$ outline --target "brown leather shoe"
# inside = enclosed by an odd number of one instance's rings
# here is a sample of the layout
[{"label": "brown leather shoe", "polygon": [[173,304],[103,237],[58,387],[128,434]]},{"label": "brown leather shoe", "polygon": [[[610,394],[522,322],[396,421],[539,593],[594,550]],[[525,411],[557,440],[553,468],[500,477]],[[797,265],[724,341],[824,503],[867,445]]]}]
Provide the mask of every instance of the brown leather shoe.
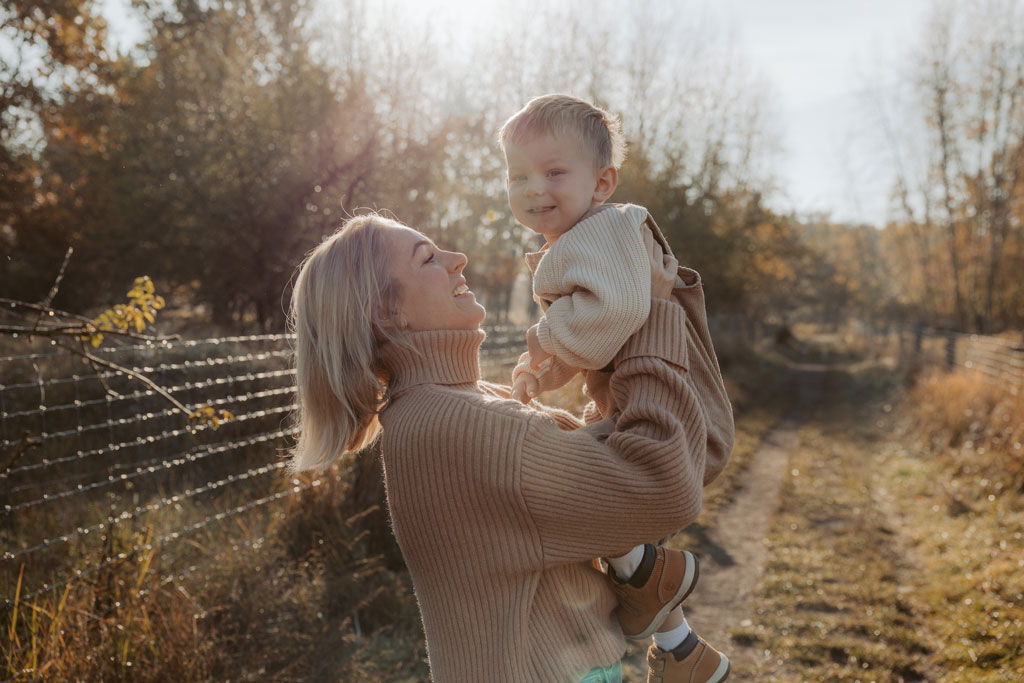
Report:
[{"label": "brown leather shoe", "polygon": [[[702,638],[691,631],[686,640],[675,650],[666,653],[652,643],[647,653],[648,673],[647,683],[718,683],[726,679],[730,671],[730,665],[727,658],[708,644]],[[675,654],[689,651],[679,660]]]},{"label": "brown leather shoe", "polygon": [[688,551],[668,549],[660,546],[647,545],[645,552],[654,552],[653,567],[647,580],[641,587],[635,587],[626,582],[620,582],[610,570],[609,580],[618,600],[617,615],[624,634],[628,638],[640,640],[648,638],[662,625],[669,613],[687,597],[696,585],[699,573],[698,559]]}]

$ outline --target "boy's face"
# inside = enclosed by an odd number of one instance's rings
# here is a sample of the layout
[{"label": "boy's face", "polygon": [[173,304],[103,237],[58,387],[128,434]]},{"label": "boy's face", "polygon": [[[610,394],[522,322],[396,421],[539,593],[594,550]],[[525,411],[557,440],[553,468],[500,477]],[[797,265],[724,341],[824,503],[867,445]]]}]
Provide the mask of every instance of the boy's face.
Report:
[{"label": "boy's face", "polygon": [[508,198],[514,217],[522,224],[545,237],[549,243],[573,227],[588,210],[599,205],[610,196],[615,187],[616,173],[614,168],[597,169],[592,155],[585,151],[582,144],[570,136],[555,137],[548,132],[515,142],[509,141],[505,146]]}]

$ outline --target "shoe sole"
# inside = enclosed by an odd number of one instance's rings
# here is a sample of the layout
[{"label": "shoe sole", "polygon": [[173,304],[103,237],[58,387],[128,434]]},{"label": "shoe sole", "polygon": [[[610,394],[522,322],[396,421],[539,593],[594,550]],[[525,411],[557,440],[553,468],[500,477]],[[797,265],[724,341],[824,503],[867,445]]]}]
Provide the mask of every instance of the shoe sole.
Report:
[{"label": "shoe sole", "polygon": [[698,558],[688,551],[682,551],[687,560],[687,565],[683,580],[677,590],[676,594],[656,615],[647,628],[637,634],[624,634],[627,638],[635,640],[644,640],[653,635],[664,622],[670,612],[687,598],[696,586],[699,576],[699,563]]},{"label": "shoe sole", "polygon": [[721,655],[721,661],[716,670],[707,681],[707,683],[720,683],[728,678],[731,668],[729,661],[725,655]]}]

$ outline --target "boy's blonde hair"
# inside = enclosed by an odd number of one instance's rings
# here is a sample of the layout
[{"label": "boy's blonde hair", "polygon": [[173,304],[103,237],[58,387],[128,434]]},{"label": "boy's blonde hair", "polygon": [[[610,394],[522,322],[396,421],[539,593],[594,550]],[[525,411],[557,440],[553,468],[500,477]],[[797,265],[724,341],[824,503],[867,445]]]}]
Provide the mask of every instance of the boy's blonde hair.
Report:
[{"label": "boy's blonde hair", "polygon": [[391,276],[390,241],[384,229],[402,224],[375,214],[354,216],[310,253],[300,267],[291,297],[289,328],[295,334],[294,359],[296,371],[298,439],[290,466],[296,471],[326,468],[346,452],[358,449],[373,441],[379,430],[377,415],[386,403],[387,377],[379,359],[379,349],[385,341],[404,343],[400,326],[381,324],[396,315],[400,294],[397,284]]},{"label": "boy's blonde hair", "polygon": [[594,157],[598,168],[611,167],[618,169],[625,159],[626,147],[619,118],[588,102],[569,95],[555,93],[534,98],[507,120],[498,133],[498,143],[504,151],[507,142],[516,142],[532,135],[547,133],[557,137],[567,135],[575,136]]}]

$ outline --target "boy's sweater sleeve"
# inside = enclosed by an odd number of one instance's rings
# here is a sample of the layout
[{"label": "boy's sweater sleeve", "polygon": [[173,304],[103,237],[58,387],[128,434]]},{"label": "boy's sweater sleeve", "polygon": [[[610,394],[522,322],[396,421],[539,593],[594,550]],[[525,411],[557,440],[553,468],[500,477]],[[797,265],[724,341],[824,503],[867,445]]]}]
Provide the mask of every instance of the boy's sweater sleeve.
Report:
[{"label": "boy's sweater sleeve", "polygon": [[706,443],[705,417],[691,383],[686,379],[686,314],[675,302],[652,301],[649,321],[629,339],[616,358],[610,387],[622,411],[613,423],[610,419],[572,431],[564,431],[550,418],[542,414],[532,415],[521,446],[521,477],[523,496],[539,536],[546,564],[585,560],[589,558],[619,554],[640,543],[664,537],[693,521],[701,509]]},{"label": "boy's sweater sleeve", "polygon": [[650,265],[638,224],[632,216],[613,207],[599,212],[560,238],[545,257],[545,262],[534,277],[535,293],[544,299],[547,286],[545,272],[551,273],[559,282],[550,285],[562,295],[554,298],[538,325],[537,336],[541,347],[572,366],[585,369],[600,369],[608,365],[625,342],[646,320],[650,304]]}]

